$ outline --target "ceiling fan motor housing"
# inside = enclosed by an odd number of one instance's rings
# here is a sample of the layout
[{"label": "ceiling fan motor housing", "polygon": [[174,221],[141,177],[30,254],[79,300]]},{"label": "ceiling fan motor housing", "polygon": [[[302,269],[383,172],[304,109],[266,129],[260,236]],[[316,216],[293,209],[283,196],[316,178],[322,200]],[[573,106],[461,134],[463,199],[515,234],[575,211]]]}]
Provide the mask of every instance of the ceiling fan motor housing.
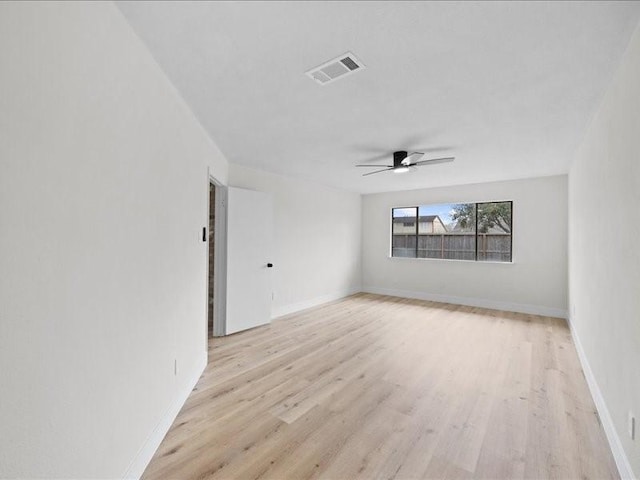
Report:
[{"label": "ceiling fan motor housing", "polygon": [[408,153],[407,151],[397,151],[393,153],[394,162],[394,168],[402,167],[403,166],[402,161],[407,157]]}]

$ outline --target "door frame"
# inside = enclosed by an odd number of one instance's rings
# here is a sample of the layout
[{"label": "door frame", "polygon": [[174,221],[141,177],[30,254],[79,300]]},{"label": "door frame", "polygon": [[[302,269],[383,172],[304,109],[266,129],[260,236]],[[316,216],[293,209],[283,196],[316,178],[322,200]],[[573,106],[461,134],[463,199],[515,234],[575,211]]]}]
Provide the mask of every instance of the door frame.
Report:
[{"label": "door frame", "polygon": [[[212,175],[208,167],[207,172],[207,228],[209,228],[210,210],[210,202],[209,189],[212,184],[215,190],[214,203],[214,257],[214,278],[213,337],[225,336],[226,332],[226,231],[227,227],[226,214],[226,200],[227,194],[225,185]],[[208,348],[209,335],[208,324],[209,280],[210,276],[209,265],[209,239],[207,234],[206,263],[206,280],[205,284],[206,294],[205,303],[206,307],[205,321],[206,331],[205,340]]]}]

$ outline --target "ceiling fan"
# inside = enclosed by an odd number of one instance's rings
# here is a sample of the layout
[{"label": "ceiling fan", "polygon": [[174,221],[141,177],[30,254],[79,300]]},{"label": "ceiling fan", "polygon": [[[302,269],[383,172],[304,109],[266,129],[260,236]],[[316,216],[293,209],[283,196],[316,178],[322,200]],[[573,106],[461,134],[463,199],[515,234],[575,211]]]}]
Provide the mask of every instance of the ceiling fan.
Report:
[{"label": "ceiling fan", "polygon": [[393,165],[370,165],[364,164],[355,166],[360,167],[386,167],[379,170],[362,174],[365,176],[392,170],[396,173],[401,173],[409,171],[413,167],[429,165],[452,162],[455,157],[448,157],[420,160],[424,155],[424,153],[418,152],[397,151],[393,153]]}]

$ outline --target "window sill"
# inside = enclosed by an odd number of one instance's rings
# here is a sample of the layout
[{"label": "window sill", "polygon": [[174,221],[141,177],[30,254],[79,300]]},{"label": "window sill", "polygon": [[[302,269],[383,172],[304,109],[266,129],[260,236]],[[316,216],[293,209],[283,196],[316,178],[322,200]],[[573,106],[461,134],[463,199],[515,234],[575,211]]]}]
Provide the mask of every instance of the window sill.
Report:
[{"label": "window sill", "polygon": [[429,258],[402,257],[395,257],[390,255],[386,257],[390,260],[407,261],[416,261],[439,262],[450,262],[461,263],[480,264],[503,265],[512,265],[517,264],[513,260],[509,262],[489,261],[464,260],[462,259],[451,259]]}]

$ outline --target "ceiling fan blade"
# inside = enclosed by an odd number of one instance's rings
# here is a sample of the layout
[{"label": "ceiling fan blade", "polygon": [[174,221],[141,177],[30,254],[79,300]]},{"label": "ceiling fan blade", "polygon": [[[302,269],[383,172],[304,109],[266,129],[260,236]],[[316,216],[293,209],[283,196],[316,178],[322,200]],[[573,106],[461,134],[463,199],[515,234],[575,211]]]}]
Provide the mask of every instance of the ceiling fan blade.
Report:
[{"label": "ceiling fan blade", "polygon": [[369,172],[362,175],[365,176],[366,176],[374,174],[379,173],[386,171],[393,170],[395,167],[392,166],[392,167],[387,168],[371,172]]},{"label": "ceiling fan blade", "polygon": [[369,162],[373,163],[382,162],[387,162],[391,159],[389,153],[381,153],[373,156],[361,157],[360,156],[362,162]]},{"label": "ceiling fan blade", "polygon": [[413,160],[418,160],[424,156],[424,153],[420,152],[412,152],[407,155],[407,156],[401,163],[404,165],[409,165],[417,163]]},{"label": "ceiling fan blade", "polygon": [[448,163],[454,161],[455,157],[446,157],[442,158],[438,158],[425,160],[414,163],[411,165],[424,165],[433,164]]},{"label": "ceiling fan blade", "polygon": [[371,165],[364,164],[360,165],[356,165],[356,167],[379,167],[377,168],[384,167],[394,167],[391,165],[379,165],[381,164],[375,165]]}]

